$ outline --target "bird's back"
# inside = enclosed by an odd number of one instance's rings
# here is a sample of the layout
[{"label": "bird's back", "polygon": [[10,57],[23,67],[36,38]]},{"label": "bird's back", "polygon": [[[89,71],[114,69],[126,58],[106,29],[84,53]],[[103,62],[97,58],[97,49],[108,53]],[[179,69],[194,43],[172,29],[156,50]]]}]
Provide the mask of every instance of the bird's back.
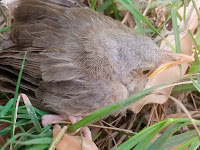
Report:
[{"label": "bird's back", "polygon": [[[6,48],[0,51],[0,91],[10,92],[14,92],[18,75],[25,52],[27,52],[27,55],[24,70],[20,87],[20,91],[29,95],[35,105],[42,108],[45,104],[45,107],[52,111],[60,113],[75,113],[77,116],[77,112],[86,114],[110,103],[112,103],[112,95],[109,94],[113,92],[113,86],[107,82],[110,80],[115,80],[115,76],[109,74],[113,73],[104,51],[94,48],[99,45],[92,44],[97,42],[92,42],[99,39],[91,38],[91,35],[100,33],[104,34],[102,30],[107,29],[120,28],[126,32],[131,31],[118,22],[114,21],[110,18],[104,16],[85,7],[80,3],[63,3],[62,1],[46,0],[26,0],[21,2],[14,12],[14,18],[12,28],[10,34],[12,41],[14,42],[14,46]],[[98,74],[99,70],[105,74]],[[99,76],[106,79],[99,80]],[[114,88],[120,88],[115,85]]]}]

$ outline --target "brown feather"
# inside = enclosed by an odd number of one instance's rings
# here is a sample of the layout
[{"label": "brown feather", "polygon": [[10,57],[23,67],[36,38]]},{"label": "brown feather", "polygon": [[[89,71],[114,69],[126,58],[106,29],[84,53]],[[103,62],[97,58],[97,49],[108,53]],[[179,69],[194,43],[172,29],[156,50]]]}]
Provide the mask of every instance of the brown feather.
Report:
[{"label": "brown feather", "polygon": [[[0,91],[13,92],[24,55],[25,50],[27,54],[26,60],[20,88],[21,92],[27,93],[31,97],[33,104],[40,107],[44,107],[54,112],[64,115],[84,116],[91,112],[125,98],[134,93],[142,89],[146,85],[147,78],[137,74],[137,69],[148,67],[154,67],[159,61],[165,57],[165,51],[161,51],[149,38],[132,33],[131,29],[110,18],[84,7],[84,4],[67,1],[44,0],[24,0],[18,6],[14,12],[14,21],[10,35],[13,42],[12,47],[5,46],[1,46],[0,51]],[[4,39],[1,43],[6,43]],[[151,57],[147,57],[150,53]]]}]

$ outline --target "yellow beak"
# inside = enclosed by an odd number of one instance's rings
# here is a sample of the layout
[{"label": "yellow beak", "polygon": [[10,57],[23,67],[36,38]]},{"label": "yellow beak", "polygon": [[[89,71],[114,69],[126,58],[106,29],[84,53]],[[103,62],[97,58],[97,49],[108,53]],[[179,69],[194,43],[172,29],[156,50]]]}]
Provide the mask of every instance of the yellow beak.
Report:
[{"label": "yellow beak", "polygon": [[190,56],[183,54],[174,53],[172,54],[176,56],[172,56],[175,57],[177,57],[178,60],[175,60],[167,61],[163,63],[149,75],[149,78],[151,78],[158,73],[163,71],[164,70],[165,70],[174,66],[190,62],[194,61],[194,58],[191,56]]}]

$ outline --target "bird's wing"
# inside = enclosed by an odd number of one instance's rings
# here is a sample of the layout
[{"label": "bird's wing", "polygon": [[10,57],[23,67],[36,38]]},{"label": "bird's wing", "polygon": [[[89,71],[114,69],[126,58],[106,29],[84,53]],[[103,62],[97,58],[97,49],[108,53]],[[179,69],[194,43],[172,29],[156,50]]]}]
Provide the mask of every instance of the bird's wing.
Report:
[{"label": "bird's wing", "polygon": [[64,6],[69,8],[76,7],[86,7],[88,6],[83,3],[79,1],[81,0],[40,0],[42,1],[50,3],[54,3],[55,4]]},{"label": "bird's wing", "polygon": [[[96,83],[86,83],[84,78],[86,77],[80,73],[80,66],[76,63],[84,54],[82,42],[79,41],[78,34],[82,34],[86,33],[87,27],[107,21],[112,21],[109,19],[105,19],[102,16],[95,13],[88,9],[82,8],[78,9],[65,7],[70,3],[59,3],[63,1],[57,1],[51,0],[51,3],[47,0],[27,0],[22,2],[16,9],[14,15],[14,23],[12,27],[11,34],[12,40],[17,44],[13,47],[9,48],[0,51],[0,77],[0,90],[2,91],[13,92],[15,88],[19,70],[20,70],[25,50],[27,54],[26,60],[20,87],[21,92],[27,93],[31,96],[33,104],[41,108],[45,105],[49,110],[61,113],[67,112],[64,114],[72,113],[76,114],[77,112],[86,114],[100,107],[107,105],[107,97],[103,94],[108,93],[109,89],[102,83],[94,82]],[[111,27],[115,26],[115,24],[110,26]],[[74,4],[72,5],[76,5],[80,3]]]},{"label": "bird's wing", "polygon": [[[42,0],[38,1],[34,0],[27,0],[22,2],[22,6],[20,3],[20,8],[15,11],[14,17],[14,22],[15,22],[12,26],[13,29],[10,34],[12,37],[12,41],[6,32],[4,38],[0,37],[0,91],[5,92],[14,93],[16,86],[18,76],[21,64],[26,50],[28,53],[26,59],[25,65],[21,82],[20,87],[20,92],[28,94],[31,99],[35,101],[34,103],[38,106],[40,106],[42,102],[35,99],[35,90],[39,85],[42,79],[40,68],[41,61],[48,57],[42,55],[37,54],[44,49],[40,47],[46,47],[50,43],[55,40],[60,41],[54,37],[55,31],[57,25],[56,20],[52,21],[47,19],[43,22],[39,24],[39,19],[33,14],[37,14],[40,18],[41,17],[49,16],[51,15],[43,11],[47,10],[47,6],[49,6],[49,13],[52,13],[52,11],[56,11],[56,15],[54,19],[58,18],[63,15],[62,13],[67,6],[67,8],[76,7],[86,7],[86,5],[75,0]],[[0,17],[0,27],[2,28],[6,26],[5,21],[2,14]],[[20,33],[21,37],[16,37],[17,32],[13,31],[17,28]],[[32,23],[27,20],[28,17],[32,17]],[[31,34],[35,34],[35,37],[32,37]],[[48,70],[51,72],[52,68]],[[44,36],[48,34],[50,36]],[[5,12],[8,13],[7,9]],[[41,8],[40,10],[36,8]],[[61,69],[58,68],[60,72]],[[16,42],[20,41],[21,43]],[[38,23],[36,20],[38,19]],[[37,34],[42,33],[39,35]]]}]

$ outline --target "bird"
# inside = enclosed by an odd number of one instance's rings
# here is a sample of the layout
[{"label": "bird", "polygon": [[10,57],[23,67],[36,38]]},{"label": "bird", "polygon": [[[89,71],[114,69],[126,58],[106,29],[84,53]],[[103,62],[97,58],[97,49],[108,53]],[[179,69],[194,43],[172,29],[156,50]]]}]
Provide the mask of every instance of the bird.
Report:
[{"label": "bird", "polygon": [[[18,75],[25,52],[27,53],[26,59],[20,86],[20,92],[27,94],[30,98],[33,105],[39,108],[45,109],[58,115],[47,115],[42,117],[42,122],[44,126],[52,122],[52,120],[62,120],[67,118],[73,123],[77,122],[83,117],[99,109],[124,99],[138,92],[144,88],[150,78],[163,70],[173,66],[191,61],[190,57],[182,54],[178,54],[172,51],[161,49],[148,37],[134,33],[131,29],[117,21],[109,17],[92,10],[82,3],[78,1],[64,0],[21,0],[14,9],[13,16],[9,38],[0,41],[0,91],[12,93],[14,92]],[[90,138],[90,135],[84,134]]]}]

